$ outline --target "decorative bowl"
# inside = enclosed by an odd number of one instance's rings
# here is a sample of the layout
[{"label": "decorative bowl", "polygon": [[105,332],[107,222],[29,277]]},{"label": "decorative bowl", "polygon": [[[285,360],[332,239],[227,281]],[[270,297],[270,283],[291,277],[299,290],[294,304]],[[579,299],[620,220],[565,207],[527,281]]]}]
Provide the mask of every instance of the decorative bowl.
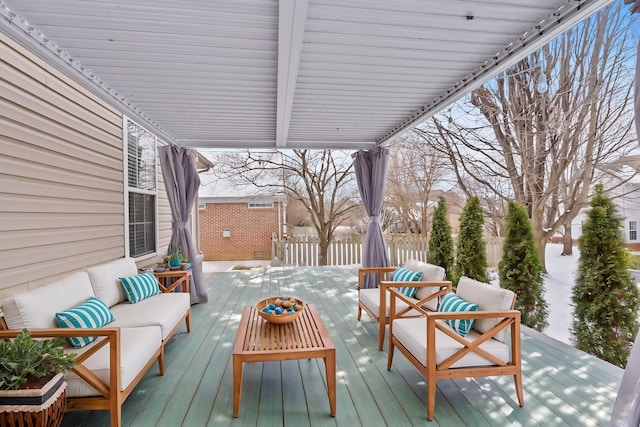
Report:
[{"label": "decorative bowl", "polygon": [[[256,308],[259,315],[264,319],[271,323],[278,324],[283,324],[292,322],[298,317],[304,308],[304,302],[297,298],[279,296],[281,297],[271,297],[263,299],[256,304]],[[275,310],[272,309],[270,314],[262,310],[269,307],[271,303],[271,307],[279,307],[283,312],[277,315]]]}]

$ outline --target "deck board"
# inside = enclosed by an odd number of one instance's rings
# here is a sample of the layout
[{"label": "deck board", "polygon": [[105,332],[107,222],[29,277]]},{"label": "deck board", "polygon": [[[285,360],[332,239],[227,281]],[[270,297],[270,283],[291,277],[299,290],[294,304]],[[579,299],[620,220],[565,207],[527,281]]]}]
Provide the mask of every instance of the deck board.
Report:
[{"label": "deck board", "polygon": [[[516,401],[514,384],[510,377],[459,379],[438,382],[435,417],[431,423],[426,420],[426,388],[423,377],[397,351],[391,371],[386,371],[387,351],[377,351],[377,325],[364,314],[361,322],[357,322],[357,272],[355,268],[333,267],[312,267],[308,268],[271,268],[216,273],[207,278],[209,302],[192,306],[191,333],[182,326],[167,347],[165,355],[166,371],[164,377],[158,374],[157,365],[153,366],[123,405],[123,426],[230,426],[297,426],[345,427],[368,426],[524,426],[607,426],[623,370],[523,327],[522,348],[525,407],[520,409]],[[323,360],[319,359],[244,364],[243,389],[239,418],[232,418],[232,373],[231,352],[242,308],[271,295],[292,295],[315,304],[336,346],[337,376],[337,416],[330,417]],[[107,411],[66,413],[62,427],[109,426]]]}]

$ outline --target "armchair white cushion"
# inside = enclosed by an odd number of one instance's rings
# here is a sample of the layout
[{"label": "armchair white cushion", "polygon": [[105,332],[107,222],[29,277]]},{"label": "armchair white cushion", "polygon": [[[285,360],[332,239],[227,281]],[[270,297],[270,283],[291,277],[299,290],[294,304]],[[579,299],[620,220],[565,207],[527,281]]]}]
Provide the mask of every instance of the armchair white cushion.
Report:
[{"label": "armchair white cushion", "polygon": [[[456,292],[459,297],[465,300],[478,304],[478,311],[508,310],[512,309],[516,297],[515,293],[509,290],[497,287],[462,276],[459,281]],[[498,318],[489,318],[485,319],[478,319],[473,328],[482,333],[486,332],[496,325],[502,319]],[[498,340],[504,342],[508,329],[503,329],[492,337]]]},{"label": "armchair white cushion", "polygon": [[[370,316],[379,323],[379,339],[378,348],[382,351],[386,326],[389,320],[389,301],[387,289],[391,287],[402,287],[409,286],[418,288],[414,297],[409,299],[415,303],[422,301],[420,305],[429,310],[437,310],[438,296],[451,290],[451,282],[444,281],[445,271],[442,267],[433,265],[415,260],[408,260],[404,266],[405,269],[423,273],[419,281],[404,282],[392,281],[393,273],[397,267],[359,268],[359,299],[357,320],[361,319],[362,310],[366,311]],[[380,280],[377,288],[364,288],[364,275],[371,273],[375,273],[379,275]],[[421,313],[414,311],[406,304],[399,301],[396,310],[406,316],[420,316]]]},{"label": "armchair white cushion", "polygon": [[[427,418],[432,421],[435,409],[436,382],[441,379],[462,378],[480,376],[513,375],[519,405],[524,406],[522,386],[520,333],[520,311],[513,310],[516,296],[513,292],[463,277],[458,284],[458,296],[470,303],[478,305],[478,311],[442,312],[431,312],[413,302],[394,288],[390,288],[390,335],[387,369],[391,370],[395,347],[399,350],[416,368],[425,378],[427,386]],[[455,320],[475,320],[474,326],[464,338],[459,333],[444,322]],[[404,317],[398,310],[398,303],[406,304],[409,309],[422,313],[422,317]],[[507,330],[511,331],[510,342],[506,343],[504,338]]]},{"label": "armchair white cushion", "polygon": [[[400,342],[414,355],[427,354],[426,338],[426,333],[427,323],[424,318],[404,318],[395,320],[393,331],[394,337]],[[435,356],[436,365],[439,365],[465,346],[440,330],[435,329],[437,346]],[[480,344],[480,347],[498,358],[505,363],[509,362],[510,353],[508,344],[492,339]],[[451,368],[482,366],[489,366],[495,363],[473,352],[470,352],[452,365]],[[465,340],[472,342],[478,339],[482,334],[473,329],[465,336]],[[441,326],[455,333],[452,327],[442,323]],[[426,356],[419,361],[426,367]]]}]

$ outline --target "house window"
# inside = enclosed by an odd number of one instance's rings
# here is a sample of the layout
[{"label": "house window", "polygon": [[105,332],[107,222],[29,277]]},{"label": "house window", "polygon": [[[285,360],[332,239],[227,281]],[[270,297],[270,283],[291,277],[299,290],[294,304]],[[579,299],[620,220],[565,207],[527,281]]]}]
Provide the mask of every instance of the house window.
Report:
[{"label": "house window", "polygon": [[629,239],[630,241],[634,241],[637,240],[637,221],[629,221]]},{"label": "house window", "polygon": [[272,208],[274,207],[273,202],[265,203],[266,202],[259,203],[261,202],[251,202],[248,204],[248,208],[250,209],[261,208]]},{"label": "house window", "polygon": [[130,257],[138,257],[156,252],[156,229],[157,225],[156,206],[157,189],[156,168],[156,137],[132,121],[125,119],[127,158],[125,164],[125,174],[127,198],[127,211],[128,249]]}]

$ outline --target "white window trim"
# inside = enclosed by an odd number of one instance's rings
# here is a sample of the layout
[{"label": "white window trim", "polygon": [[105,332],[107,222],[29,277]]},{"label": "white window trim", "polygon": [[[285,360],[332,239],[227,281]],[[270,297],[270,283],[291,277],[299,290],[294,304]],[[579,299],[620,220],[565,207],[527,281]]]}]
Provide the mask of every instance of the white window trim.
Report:
[{"label": "white window trim", "polygon": [[[629,221],[628,222],[628,241],[633,242],[638,240],[638,222],[635,220],[631,220]],[[634,232],[636,236],[634,240],[631,237],[631,233]],[[633,227],[632,229],[632,225],[633,223]]]},{"label": "white window trim", "polygon": [[[139,260],[144,260],[158,256],[159,240],[159,227],[158,204],[158,174],[159,166],[157,149],[158,145],[156,135],[149,131],[143,126],[123,115],[122,149],[123,157],[123,189],[124,223],[124,237],[125,257],[130,257],[129,232],[129,193],[132,189],[135,193],[155,195],[155,204],[154,208],[155,216],[155,250],[151,253],[139,256],[134,259]],[[128,122],[132,122],[154,136],[156,149],[156,162],[155,191],[148,190],[129,187],[128,182],[128,143],[127,138],[128,126]]]},{"label": "white window trim", "polygon": [[248,208],[251,209],[273,209],[274,207],[274,202],[249,202],[248,204]]}]

